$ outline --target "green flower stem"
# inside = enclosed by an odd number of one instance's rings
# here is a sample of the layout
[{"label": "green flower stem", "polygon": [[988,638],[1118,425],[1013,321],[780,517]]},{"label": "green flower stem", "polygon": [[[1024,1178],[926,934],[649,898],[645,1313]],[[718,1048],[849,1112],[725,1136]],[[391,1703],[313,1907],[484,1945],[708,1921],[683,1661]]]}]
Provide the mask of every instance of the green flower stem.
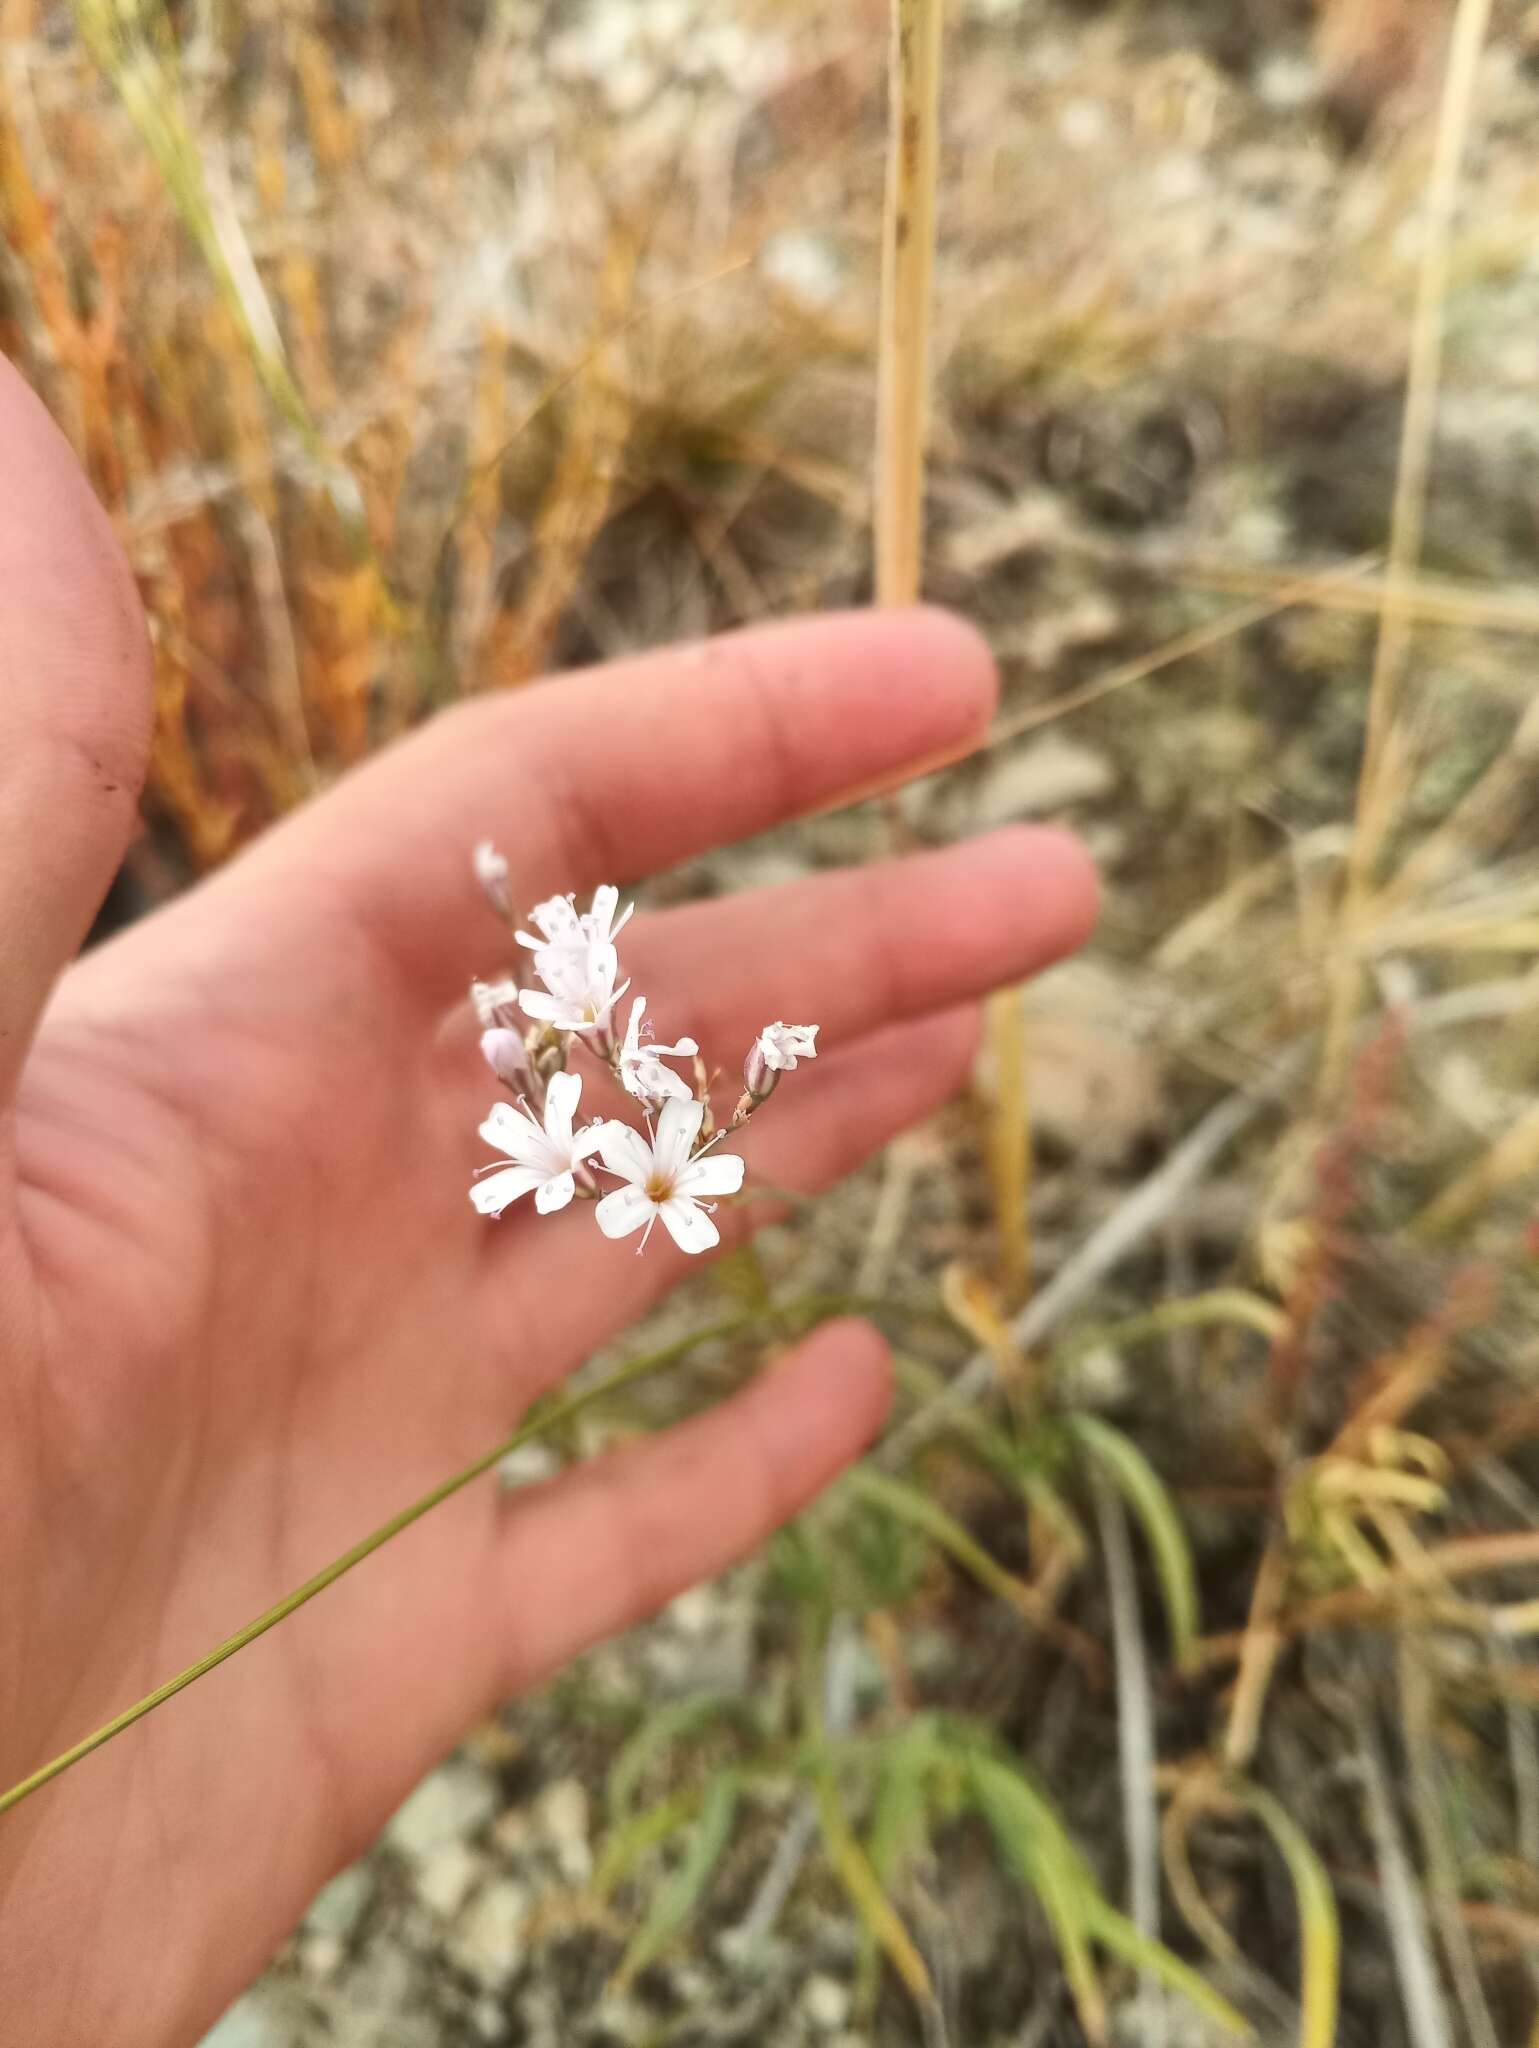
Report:
[{"label": "green flower stem", "polygon": [[740,1316],[716,1323],[624,1365],[598,1384],[544,1409],[460,1471],[435,1486],[207,1654],[0,1795],[0,1814],[8,1811],[265,1634],[435,1508],[486,1473],[517,1448],[555,1432],[624,1387],[676,1363],[699,1344],[740,1334],[762,1319]]}]

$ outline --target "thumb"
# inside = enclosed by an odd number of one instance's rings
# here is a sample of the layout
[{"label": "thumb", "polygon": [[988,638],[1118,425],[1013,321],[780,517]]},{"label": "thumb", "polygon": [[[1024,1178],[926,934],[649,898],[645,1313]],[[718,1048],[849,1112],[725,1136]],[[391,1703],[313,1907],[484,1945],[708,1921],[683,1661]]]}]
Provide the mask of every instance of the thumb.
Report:
[{"label": "thumb", "polygon": [[135,825],[137,799],[148,756],[152,707],[149,651],[144,621],[127,563],[63,436],[14,369],[0,357],[0,1107],[11,1100],[32,1035],[54,982],[85,938]]}]

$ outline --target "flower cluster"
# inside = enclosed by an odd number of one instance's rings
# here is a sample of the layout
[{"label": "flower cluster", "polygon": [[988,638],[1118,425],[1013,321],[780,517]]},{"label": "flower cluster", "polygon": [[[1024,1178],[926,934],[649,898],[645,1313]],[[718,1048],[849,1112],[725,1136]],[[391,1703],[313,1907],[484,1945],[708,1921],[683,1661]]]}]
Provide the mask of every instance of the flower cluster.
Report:
[{"label": "flower cluster", "polygon": [[[721,1236],[712,1216],[717,1199],[740,1192],[745,1170],[741,1157],[715,1149],[722,1138],[742,1127],[800,1060],[816,1057],[817,1026],[767,1025],[744,1059],[742,1092],[727,1126],[717,1129],[710,1104],[710,1077],[692,1036],[664,1044],[654,1035],[643,994],[634,996],[622,1031],[616,1013],[631,984],[621,977],[617,939],[633,912],[613,886],[603,886],[585,912],[567,895],[537,903],[514,937],[531,958],[499,981],[472,986],[486,1064],[514,1100],[494,1103],[479,1135],[505,1158],[479,1169],[470,1197],[478,1211],[494,1218],[527,1193],[541,1215],[590,1199],[600,1230],[613,1239],[642,1230],[642,1249],[659,1219],[680,1249],[696,1254],[716,1246]],[[644,1129],[616,1117],[576,1123],[584,1080],[571,1061],[578,1050],[606,1069],[639,1110]],[[507,861],[485,842],[474,850],[473,870],[494,910],[514,927]],[[665,1061],[692,1061],[691,1077]],[[525,964],[537,987],[523,984]],[[619,1183],[606,1191],[600,1173]]]}]

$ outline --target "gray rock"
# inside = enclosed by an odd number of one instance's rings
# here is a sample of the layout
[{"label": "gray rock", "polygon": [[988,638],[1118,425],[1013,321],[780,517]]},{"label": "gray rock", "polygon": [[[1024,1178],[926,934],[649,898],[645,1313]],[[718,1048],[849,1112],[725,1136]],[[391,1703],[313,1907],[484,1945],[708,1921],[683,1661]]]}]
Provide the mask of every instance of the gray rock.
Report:
[{"label": "gray rock", "polygon": [[399,1945],[398,1934],[385,1934],[369,1943],[349,1973],[346,1982],[349,2007],[361,2018],[382,2018],[403,2013],[416,2001],[420,1986],[412,1953]]},{"label": "gray rock", "polygon": [[577,1778],[567,1778],[554,1783],[545,1789],[538,1800],[538,1820],[543,1833],[550,1844],[564,1880],[573,1885],[585,1883],[592,1874],[593,1858],[590,1842],[590,1804],[587,1790]]},{"label": "gray rock", "polygon": [[510,1981],[522,1967],[526,1953],[523,1930],[531,1902],[527,1888],[509,1877],[487,1886],[466,1912],[449,1946],[453,1961],[485,1985],[496,1986]]},{"label": "gray rock", "polygon": [[298,1948],[300,1966],[306,1977],[323,1981],[334,1975],[341,1966],[346,1954],[345,1943],[333,1934],[305,1932],[300,1938]]},{"label": "gray rock", "polygon": [[257,1990],[240,1999],[203,2039],[200,2048],[289,2048],[292,2037],[281,2017],[263,1992]]},{"label": "gray rock", "polygon": [[1057,734],[1048,734],[1023,747],[1000,756],[990,765],[968,806],[969,824],[978,830],[1055,813],[1071,805],[1106,795],[1116,782],[1114,768],[1102,754]]},{"label": "gray rock", "polygon": [[813,2026],[824,2031],[833,2031],[842,2028],[849,2015],[851,2000],[849,1989],[835,1978],[823,1973],[816,1973],[808,1979],[803,1989],[801,2000],[802,2009]]},{"label": "gray rock", "polygon": [[498,1803],[497,1791],[485,1774],[462,1760],[445,1765],[428,1777],[397,1811],[385,1830],[384,1841],[406,1856],[420,1857],[448,1842],[460,1840],[481,1828],[495,1813]]},{"label": "gray rock", "polygon": [[320,1892],[310,1907],[305,1924],[309,1930],[345,1943],[353,1936],[373,1896],[375,1879],[369,1869],[362,1865],[354,1865],[343,1871]]},{"label": "gray rock", "polygon": [[454,1919],[483,1869],[483,1859],[463,1841],[452,1841],[431,1851],[421,1860],[416,1873],[417,1894],[429,1908],[445,1920]]},{"label": "gray rock", "polygon": [[825,306],[836,300],[845,282],[846,268],[837,245],[828,236],[788,229],[769,236],[760,252],[760,266],[774,281],[810,305]]}]

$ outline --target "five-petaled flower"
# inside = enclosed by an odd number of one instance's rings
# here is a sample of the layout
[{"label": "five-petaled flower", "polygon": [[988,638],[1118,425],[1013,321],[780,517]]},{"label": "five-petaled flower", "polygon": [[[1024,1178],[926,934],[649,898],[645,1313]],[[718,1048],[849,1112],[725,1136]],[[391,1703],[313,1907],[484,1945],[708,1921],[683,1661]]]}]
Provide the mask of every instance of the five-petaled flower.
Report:
[{"label": "five-petaled flower", "polygon": [[534,969],[545,991],[521,991],[520,1002],[526,1015],[562,1030],[607,1033],[613,1007],[629,986],[628,980],[616,986],[619,969],[615,938],[630,917],[633,905],[616,916],[619,890],[607,885],[596,890],[591,910],[579,915],[571,897],[554,897],[536,906],[530,916],[540,936],[521,930],[516,935],[520,943],[534,951]]},{"label": "five-petaled flower", "polygon": [[811,1059],[816,1057],[815,1039],[820,1026],[789,1025],[778,1021],[762,1029],[755,1042],[755,1049],[771,1072],[794,1072],[801,1058]]},{"label": "five-petaled flower", "polygon": [[594,1124],[574,1135],[573,1121],[581,1091],[581,1078],[567,1071],[553,1075],[547,1089],[543,1126],[524,1110],[506,1102],[495,1103],[479,1130],[483,1139],[516,1163],[486,1170],[470,1191],[472,1202],[481,1213],[495,1216],[520,1196],[534,1191],[536,1211],[546,1214],[564,1207],[574,1198],[576,1168],[599,1148],[604,1126]]},{"label": "five-petaled flower", "polygon": [[692,1254],[707,1251],[719,1243],[721,1235],[707,1211],[710,1198],[738,1193],[744,1177],[744,1161],[736,1155],[690,1156],[704,1119],[705,1107],[700,1101],[671,1098],[662,1106],[655,1137],[650,1143],[631,1126],[612,1120],[600,1127],[598,1150],[604,1167],[627,1184],[605,1195],[597,1204],[596,1219],[607,1237],[623,1237],[644,1226],[643,1249],[659,1216],[679,1248]]},{"label": "five-petaled flower", "polygon": [[661,1065],[662,1056],[690,1057],[700,1050],[694,1038],[684,1037],[671,1046],[641,1037],[647,998],[638,995],[633,1001],[623,1043],[618,1056],[619,1077],[627,1092],[645,1104],[654,1108],[666,1099],[689,1100],[693,1093],[684,1078]]}]

